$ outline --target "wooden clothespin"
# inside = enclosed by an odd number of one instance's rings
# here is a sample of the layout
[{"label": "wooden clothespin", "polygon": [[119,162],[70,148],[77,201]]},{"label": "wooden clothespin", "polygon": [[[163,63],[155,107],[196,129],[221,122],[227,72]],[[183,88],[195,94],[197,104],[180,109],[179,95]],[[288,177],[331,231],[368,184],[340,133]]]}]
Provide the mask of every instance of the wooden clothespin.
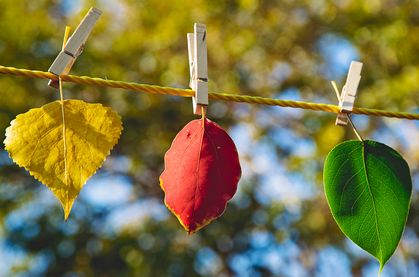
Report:
[{"label": "wooden clothespin", "polygon": [[190,72],[190,86],[195,92],[195,97],[193,97],[193,108],[194,114],[201,115],[202,113],[202,107],[206,108],[208,105],[208,86],[207,63],[207,53],[206,30],[206,25],[202,24],[195,23],[194,28],[194,33],[188,33],[188,49]]},{"label": "wooden clothespin", "polygon": [[[49,69],[48,72],[52,73],[58,76],[60,76],[64,74],[68,74],[77,57],[80,55],[83,50],[84,45],[93,27],[102,13],[99,9],[92,7],[76,29],[73,34],[68,40],[65,45],[65,46],[59,54]],[[57,81],[50,80],[48,85],[53,87],[57,89],[59,88],[59,82]]]},{"label": "wooden clothespin", "polygon": [[348,120],[348,115],[352,112],[356,96],[357,90],[361,77],[361,72],[363,63],[354,61],[352,61],[349,70],[345,86],[343,88],[340,96],[337,90],[336,91],[338,96],[339,102],[339,106],[341,111],[338,115],[336,120],[335,125],[343,126],[347,126]]}]

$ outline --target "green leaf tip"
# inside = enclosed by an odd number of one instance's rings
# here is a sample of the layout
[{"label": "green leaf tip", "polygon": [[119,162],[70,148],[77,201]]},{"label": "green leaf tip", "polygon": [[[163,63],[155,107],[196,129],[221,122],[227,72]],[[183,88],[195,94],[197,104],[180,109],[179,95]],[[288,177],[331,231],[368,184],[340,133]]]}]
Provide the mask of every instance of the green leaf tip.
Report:
[{"label": "green leaf tip", "polygon": [[363,142],[354,140],[341,143],[332,150],[327,157],[324,168],[324,181],[326,197],[333,216],[343,233],[360,247],[376,258],[380,263],[380,275],[384,266],[398,247],[407,220],[412,192],[412,184],[409,166],[402,156],[393,149],[381,143],[367,140]]}]

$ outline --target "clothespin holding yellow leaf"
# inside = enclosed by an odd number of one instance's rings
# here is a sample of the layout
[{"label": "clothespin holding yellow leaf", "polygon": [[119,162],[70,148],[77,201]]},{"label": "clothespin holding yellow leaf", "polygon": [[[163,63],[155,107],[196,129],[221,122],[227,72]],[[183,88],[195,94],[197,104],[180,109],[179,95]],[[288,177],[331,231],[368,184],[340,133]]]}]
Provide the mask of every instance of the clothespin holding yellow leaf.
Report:
[{"label": "clothespin holding yellow leaf", "polygon": [[[92,7],[89,11],[85,17],[81,22],[71,37],[67,40],[69,29],[69,27],[66,28],[66,33],[63,45],[63,48],[49,69],[48,72],[52,73],[58,76],[60,76],[64,74],[68,74],[77,57],[83,52],[84,45],[94,26],[98,19],[102,13],[99,9]],[[57,89],[60,87],[58,81],[50,80],[49,85]]]},{"label": "clothespin holding yellow leaf", "polygon": [[[87,181],[102,165],[106,157],[117,142],[123,129],[121,117],[109,107],[105,107],[100,104],[91,104],[78,100],[63,100],[61,92],[61,101],[57,101],[47,104],[40,108],[32,109],[26,113],[18,115],[6,130],[5,148],[15,163],[24,168],[33,176],[51,189],[62,204],[65,215],[66,221],[76,198]],[[66,74],[76,58],[68,54],[66,48],[72,45],[73,39],[77,39],[79,33],[77,30],[49,70],[59,64],[60,70],[58,75]],[[68,27],[65,33],[68,34]]]}]

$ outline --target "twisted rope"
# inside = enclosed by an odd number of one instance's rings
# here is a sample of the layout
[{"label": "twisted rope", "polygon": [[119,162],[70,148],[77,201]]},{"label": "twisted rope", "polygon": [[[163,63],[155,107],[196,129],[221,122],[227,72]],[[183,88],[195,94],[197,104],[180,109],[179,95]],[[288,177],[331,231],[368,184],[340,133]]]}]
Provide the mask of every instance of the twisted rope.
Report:
[{"label": "twisted rope", "polygon": [[[87,84],[107,87],[118,88],[154,93],[166,94],[187,97],[194,97],[194,91],[187,89],[179,89],[149,85],[139,84],[132,82],[124,82],[120,81],[106,80],[99,78],[94,78],[85,76],[81,77],[72,75],[62,75],[61,77],[62,81],[71,82],[81,84]],[[341,111],[337,105],[320,104],[297,101],[281,100],[277,99],[220,93],[209,93],[209,99],[231,101],[236,102],[265,105],[298,108],[309,110],[321,111],[337,113]],[[385,117],[415,120],[419,120],[419,114],[415,113],[399,112],[392,112],[384,110],[358,108],[354,107],[352,113],[357,114],[364,115]],[[58,80],[57,76],[51,73],[41,71],[20,69],[9,67],[0,66],[0,73],[34,78]]]}]

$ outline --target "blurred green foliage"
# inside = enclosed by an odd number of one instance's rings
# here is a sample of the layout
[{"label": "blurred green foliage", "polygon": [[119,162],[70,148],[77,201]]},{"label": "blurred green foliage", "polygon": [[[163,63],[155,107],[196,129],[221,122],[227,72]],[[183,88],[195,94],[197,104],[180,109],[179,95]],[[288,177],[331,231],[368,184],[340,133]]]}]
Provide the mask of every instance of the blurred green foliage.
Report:
[{"label": "blurred green foliage", "polygon": [[[138,276],[367,276],[378,273],[379,264],[354,246],[342,233],[333,219],[324,196],[322,177],[324,160],[328,152],[341,141],[356,138],[351,130],[334,126],[336,114],[215,101],[210,102],[208,116],[231,134],[238,147],[243,173],[238,192],[221,217],[189,238],[176,219],[166,211],[158,178],[163,170],[164,155],[178,131],[197,116],[192,114],[191,99],[116,89],[64,83],[64,97],[99,103],[112,107],[122,117],[124,129],[121,138],[95,179],[104,185],[117,176],[129,184],[129,196],[113,205],[99,205],[89,198],[87,189],[95,181],[89,180],[76,201],[68,222],[64,224],[62,209],[49,190],[11,162],[5,150],[0,152],[0,257],[0,276]],[[240,0],[217,1],[93,0],[17,0],[0,2],[0,65],[26,69],[47,70],[60,50],[65,26],[73,26],[73,31],[92,5],[104,12],[90,35],[83,52],[69,74],[184,88],[188,87],[189,79],[186,37],[195,22],[207,24],[210,91],[336,104],[337,100],[330,84],[331,79],[343,86],[351,58],[364,63],[356,107],[415,112],[419,108],[419,6],[417,1],[305,0],[270,1]],[[414,122],[362,116],[352,116],[365,139],[374,139],[387,144],[402,154],[410,166],[414,187],[411,209],[404,237],[395,255],[383,271],[388,276],[417,276],[419,269],[418,143],[419,125]],[[47,86],[47,81],[2,74],[0,78],[0,130],[5,130],[16,115],[58,99],[60,93]],[[4,132],[0,132],[0,140],[4,141]]]}]

